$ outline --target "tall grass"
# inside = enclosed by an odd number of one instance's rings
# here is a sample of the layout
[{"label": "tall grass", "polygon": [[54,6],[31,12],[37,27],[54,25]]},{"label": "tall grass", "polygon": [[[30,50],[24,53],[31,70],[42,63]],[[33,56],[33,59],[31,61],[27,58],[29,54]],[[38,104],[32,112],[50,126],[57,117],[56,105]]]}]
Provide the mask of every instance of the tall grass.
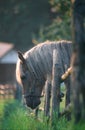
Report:
[{"label": "tall grass", "polygon": [[[0,110],[0,130],[85,130],[85,123],[81,121],[80,123],[76,125],[76,124],[74,125],[73,117],[71,121],[67,121],[64,117],[60,118],[59,119],[55,118],[53,124],[49,119],[49,123],[48,120],[46,117],[43,117],[43,112],[41,111],[39,111],[39,115],[36,119],[33,113],[31,115],[32,110],[29,109],[25,107],[18,102],[14,101],[10,101],[12,102],[6,103],[4,101],[5,105],[3,104],[1,105]],[[3,108],[3,112],[2,110]]]},{"label": "tall grass", "polygon": [[1,130],[67,130],[68,125],[67,121],[63,118],[59,120],[55,120],[55,122],[53,126],[49,123],[51,122],[47,123],[47,119],[44,117],[45,118],[40,118],[36,119],[34,115],[33,117],[32,113],[31,115],[27,109],[17,102],[15,102],[11,103],[13,102],[9,103],[5,105],[4,114],[2,120],[1,126]]},{"label": "tall grass", "polygon": [[4,104],[3,100],[0,99],[0,119],[3,115],[3,112]]}]

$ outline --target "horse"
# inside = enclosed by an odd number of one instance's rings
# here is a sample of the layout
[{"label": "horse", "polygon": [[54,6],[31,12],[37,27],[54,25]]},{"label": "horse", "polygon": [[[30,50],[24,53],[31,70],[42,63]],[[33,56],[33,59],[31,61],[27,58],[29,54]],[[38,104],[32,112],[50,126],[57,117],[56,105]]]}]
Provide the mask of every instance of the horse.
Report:
[{"label": "horse", "polygon": [[[59,41],[47,41],[39,44],[35,46],[31,49],[27,51],[23,54],[20,52],[18,52],[18,60],[16,66],[16,79],[19,85],[20,84],[22,86],[24,98],[25,98],[26,104],[29,107],[33,109],[37,108],[41,102],[42,92],[44,88],[45,84],[45,83],[49,82],[52,87],[51,83],[52,85],[53,72],[52,74],[53,60],[53,51],[55,48],[57,52],[60,51],[61,67],[61,76],[66,70],[66,69],[70,67],[70,62],[72,51],[72,43],[71,41],[61,40]],[[71,103],[70,102],[70,96],[68,92],[70,89],[70,80],[65,80],[65,84],[67,89],[66,94],[67,95],[69,95],[69,99],[68,100],[66,96],[67,104]]]}]

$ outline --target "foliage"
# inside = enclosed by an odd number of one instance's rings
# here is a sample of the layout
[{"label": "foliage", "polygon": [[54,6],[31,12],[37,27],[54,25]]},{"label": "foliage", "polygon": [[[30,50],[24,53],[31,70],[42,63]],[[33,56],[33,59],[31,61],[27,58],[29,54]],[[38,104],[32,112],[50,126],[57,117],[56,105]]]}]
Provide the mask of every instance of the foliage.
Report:
[{"label": "foliage", "polygon": [[[48,39],[49,40],[70,39],[71,39],[70,25],[71,21],[70,17],[71,15],[71,7],[70,0],[35,0],[37,1],[31,0],[32,1],[28,0],[11,0],[7,1],[1,0],[0,3],[0,41],[14,43],[17,49],[25,51],[29,48],[35,45],[32,43],[41,42]],[[33,37],[32,35],[33,33]]]},{"label": "foliage", "polygon": [[69,14],[70,12],[70,8],[71,10],[70,6],[71,6],[70,0],[66,1],[67,0],[49,0],[50,4],[51,4],[53,9],[52,8],[53,11],[61,14],[61,15],[64,14],[66,15],[67,14],[71,15]]},{"label": "foliage", "polygon": [[16,49],[22,50],[25,51],[29,49],[30,47],[34,46],[32,42],[32,34],[33,32],[36,33],[38,32],[40,27],[42,24],[45,25],[49,24],[49,19],[51,18],[47,17],[50,15],[49,7],[50,5],[47,0],[15,0],[0,0],[0,41],[7,42],[9,42],[15,44]]},{"label": "foliage", "polygon": [[70,0],[66,1],[67,0],[49,0],[49,1],[51,5],[51,13],[56,16],[54,17],[56,18],[52,19],[52,23],[46,27],[41,27],[38,35],[34,34],[33,37],[33,41],[34,43],[41,42],[45,40],[58,40],[62,39],[71,40],[71,4]]}]

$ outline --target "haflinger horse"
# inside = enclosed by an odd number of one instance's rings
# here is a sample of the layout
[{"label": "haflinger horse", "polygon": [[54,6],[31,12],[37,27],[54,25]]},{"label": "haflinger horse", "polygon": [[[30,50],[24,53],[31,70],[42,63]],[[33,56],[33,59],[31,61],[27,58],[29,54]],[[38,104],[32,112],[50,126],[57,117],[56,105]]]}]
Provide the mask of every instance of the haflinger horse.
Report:
[{"label": "haflinger horse", "polygon": [[[33,109],[37,108],[41,102],[40,97],[41,99],[43,89],[44,89],[45,84],[47,80],[51,85],[52,81],[53,73],[52,74],[53,60],[53,51],[55,48],[57,52],[60,51],[61,65],[61,76],[66,70],[66,69],[70,67],[70,62],[72,51],[72,42],[70,41],[60,40],[62,41],[47,41],[43,43],[37,45],[23,54],[20,52],[18,52],[18,56],[19,58],[16,65],[16,76],[17,82],[21,85],[22,85],[24,97],[26,102],[27,106]],[[70,86],[69,80],[65,80],[65,84],[67,89],[66,94],[69,98],[68,100],[66,96],[67,104],[70,102],[70,92],[67,91],[70,90]],[[49,102],[49,99],[48,100]]]}]

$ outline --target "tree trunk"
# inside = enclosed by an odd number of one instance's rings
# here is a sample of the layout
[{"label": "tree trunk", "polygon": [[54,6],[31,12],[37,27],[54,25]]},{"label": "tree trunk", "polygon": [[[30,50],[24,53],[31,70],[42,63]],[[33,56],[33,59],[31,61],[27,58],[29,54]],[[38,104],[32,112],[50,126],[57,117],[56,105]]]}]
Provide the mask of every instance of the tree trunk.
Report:
[{"label": "tree trunk", "polygon": [[80,121],[84,116],[84,121],[85,119],[85,39],[84,35],[85,35],[84,29],[84,25],[85,9],[85,0],[72,0],[73,8],[73,16],[72,20],[73,19],[72,25],[73,29],[72,27],[73,43],[73,49],[72,62],[71,60],[72,64],[72,68],[73,66],[72,73],[72,79],[71,77],[72,82],[73,98],[74,111],[75,121],[76,122]]}]

